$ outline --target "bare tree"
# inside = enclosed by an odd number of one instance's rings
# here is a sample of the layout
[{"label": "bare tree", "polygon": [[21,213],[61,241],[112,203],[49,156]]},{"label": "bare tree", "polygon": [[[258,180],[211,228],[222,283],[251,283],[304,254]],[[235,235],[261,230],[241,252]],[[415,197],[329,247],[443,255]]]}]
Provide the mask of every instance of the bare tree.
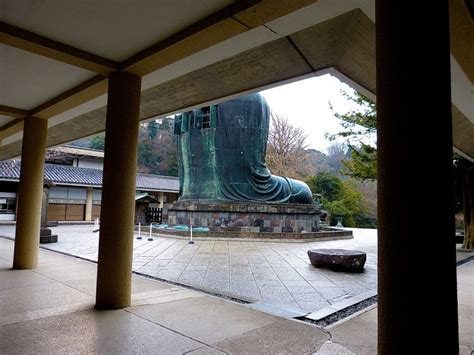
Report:
[{"label": "bare tree", "polygon": [[306,162],[307,154],[305,150],[308,146],[307,142],[307,136],[301,128],[294,127],[287,118],[280,114],[273,112],[271,114],[271,122],[268,143],[266,160],[269,168],[274,174],[300,179],[304,178],[311,174],[310,167]]}]

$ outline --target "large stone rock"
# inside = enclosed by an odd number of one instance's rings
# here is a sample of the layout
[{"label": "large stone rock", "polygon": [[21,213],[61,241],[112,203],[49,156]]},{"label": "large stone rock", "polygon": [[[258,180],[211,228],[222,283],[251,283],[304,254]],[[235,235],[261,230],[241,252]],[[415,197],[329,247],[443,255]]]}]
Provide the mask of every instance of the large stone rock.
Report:
[{"label": "large stone rock", "polygon": [[363,272],[364,265],[366,261],[366,253],[360,251],[340,249],[311,249],[307,252],[312,265],[319,268],[328,268],[333,270],[355,272]]}]

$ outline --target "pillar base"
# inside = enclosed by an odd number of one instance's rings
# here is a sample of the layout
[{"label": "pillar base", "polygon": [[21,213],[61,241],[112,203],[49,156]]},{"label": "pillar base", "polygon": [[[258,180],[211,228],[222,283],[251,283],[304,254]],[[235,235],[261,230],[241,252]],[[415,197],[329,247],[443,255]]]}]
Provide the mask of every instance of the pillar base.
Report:
[{"label": "pillar base", "polygon": [[51,230],[49,228],[45,227],[41,227],[40,230],[40,244],[55,243],[58,241],[58,237],[57,235],[53,235]]}]

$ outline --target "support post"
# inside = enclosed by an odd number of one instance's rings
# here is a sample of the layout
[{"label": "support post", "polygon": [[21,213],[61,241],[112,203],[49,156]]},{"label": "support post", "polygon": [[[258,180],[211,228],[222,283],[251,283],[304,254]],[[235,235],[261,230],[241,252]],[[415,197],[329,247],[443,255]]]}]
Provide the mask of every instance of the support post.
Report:
[{"label": "support post", "polygon": [[87,187],[86,201],[85,212],[85,221],[92,221],[92,216],[93,196],[93,188],[91,187]]},{"label": "support post", "polygon": [[45,153],[47,137],[47,120],[34,117],[27,117],[24,122],[20,182],[17,195],[18,207],[15,240],[13,268],[18,269],[27,269],[36,268],[38,263],[38,256],[40,232],[43,191],[43,182]]},{"label": "support post", "polygon": [[159,208],[163,208],[164,204],[164,192],[160,191],[159,194]]},{"label": "support post", "polygon": [[450,58],[448,8],[448,1],[430,2],[428,18],[426,8],[416,7],[407,8],[387,1],[376,0],[377,125],[378,124],[378,354],[426,353],[458,354],[458,339],[455,243],[452,179],[452,129],[450,83]]},{"label": "support post", "polygon": [[131,301],[131,283],[135,195],[138,133],[141,80],[138,76],[124,72],[115,72],[109,75],[109,84],[107,108],[105,149],[99,247],[96,304],[96,308],[117,309],[129,306]]}]

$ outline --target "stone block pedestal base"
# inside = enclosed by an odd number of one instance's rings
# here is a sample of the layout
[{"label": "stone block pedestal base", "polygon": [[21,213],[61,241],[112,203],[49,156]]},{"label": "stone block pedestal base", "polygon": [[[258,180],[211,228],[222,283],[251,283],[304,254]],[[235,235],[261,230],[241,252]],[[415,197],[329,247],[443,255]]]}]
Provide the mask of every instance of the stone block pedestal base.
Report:
[{"label": "stone block pedestal base", "polygon": [[257,233],[312,233],[320,231],[319,219],[320,211],[317,207],[312,205],[292,204],[281,204],[238,202],[231,202],[227,203],[221,202],[197,203],[185,201],[178,201],[171,206],[168,210],[168,223],[172,225],[192,225],[198,227],[208,227],[210,232],[234,232]]},{"label": "stone block pedestal base", "polygon": [[52,243],[56,243],[58,239],[58,236],[51,233],[53,232],[48,228],[42,227],[40,230],[40,244]]}]

